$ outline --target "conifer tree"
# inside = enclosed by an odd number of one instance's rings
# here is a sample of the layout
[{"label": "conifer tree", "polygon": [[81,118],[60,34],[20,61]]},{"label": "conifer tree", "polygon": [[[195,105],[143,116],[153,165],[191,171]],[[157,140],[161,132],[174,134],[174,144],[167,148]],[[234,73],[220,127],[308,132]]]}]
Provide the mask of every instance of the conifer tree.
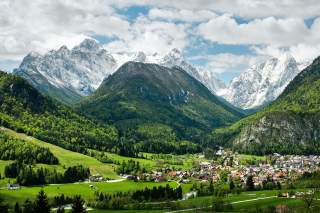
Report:
[{"label": "conifer tree", "polygon": [[47,196],[43,190],[42,188],[38,194],[34,204],[34,212],[37,213],[49,213],[50,211],[50,207],[49,205]]},{"label": "conifer tree", "polygon": [[87,212],[85,207],[84,206],[85,203],[83,199],[82,199],[80,195],[76,195],[73,200],[71,213],[83,213]]}]

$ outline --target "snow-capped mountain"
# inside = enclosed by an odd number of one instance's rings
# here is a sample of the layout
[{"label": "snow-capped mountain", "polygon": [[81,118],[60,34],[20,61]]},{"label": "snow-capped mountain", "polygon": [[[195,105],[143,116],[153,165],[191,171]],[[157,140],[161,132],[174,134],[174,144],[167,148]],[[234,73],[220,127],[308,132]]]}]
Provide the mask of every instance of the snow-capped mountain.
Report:
[{"label": "snow-capped mountain", "polygon": [[195,78],[201,82],[213,93],[225,88],[224,83],[216,78],[214,74],[207,70],[203,70],[189,64],[179,49],[173,49],[166,54],[162,55],[156,53],[147,55],[143,52],[133,52],[111,53],[107,51],[99,44],[95,40],[89,39],[85,39],[84,41],[70,50],[65,45],[57,50],[52,50],[43,55],[32,52],[25,57],[19,67],[12,72],[22,77],[27,80],[43,93],[52,96],[61,101],[69,104],[79,101],[82,97],[90,94],[98,88],[104,78],[113,73],[122,65],[129,61],[148,63],[153,63],[168,67],[178,66],[182,68]]},{"label": "snow-capped mountain", "polygon": [[218,92],[218,94],[234,105],[240,107],[244,109],[249,109],[259,107],[271,102],[277,98],[283,91],[288,84],[300,71],[306,64],[298,67],[299,64],[296,61],[290,54],[287,53],[278,58],[271,58],[262,63],[253,66],[232,80],[229,86],[225,89]]},{"label": "snow-capped mountain", "polygon": [[96,42],[93,40],[87,39],[70,50],[66,46],[62,46],[59,50],[52,50],[43,56],[36,53],[30,53],[24,58],[19,68],[14,70],[13,73],[24,77],[33,75],[36,73],[43,78],[32,79],[32,84],[41,84],[44,77],[53,87],[70,89],[75,91],[81,95],[85,95],[89,94],[97,88],[105,77],[112,72],[116,66],[116,62],[114,58]]},{"label": "snow-capped mountain", "polygon": [[194,66],[189,63],[178,49],[173,49],[163,57],[158,63],[159,64],[170,68],[174,66],[178,66],[182,68],[189,74],[195,78],[208,88],[211,92],[215,94],[219,92],[221,90],[226,88],[225,84],[215,76],[215,74],[209,70],[202,69]]},{"label": "snow-capped mountain", "polygon": [[148,55],[142,52],[135,52],[131,53],[125,52],[112,54],[116,61],[119,67],[126,62],[131,61],[147,63],[153,63],[161,65],[166,67],[171,68],[175,66],[178,66],[182,68],[189,74],[195,78],[207,87],[212,93],[216,93],[226,87],[224,83],[216,77],[214,73],[211,72],[192,65],[188,62],[180,50],[174,48],[164,55],[163,56],[157,53],[152,54]]}]

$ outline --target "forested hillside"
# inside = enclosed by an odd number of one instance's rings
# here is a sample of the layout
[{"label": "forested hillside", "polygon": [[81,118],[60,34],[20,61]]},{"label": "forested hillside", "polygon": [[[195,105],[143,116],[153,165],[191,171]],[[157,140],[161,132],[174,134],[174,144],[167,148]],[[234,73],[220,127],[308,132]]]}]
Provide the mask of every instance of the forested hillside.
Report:
[{"label": "forested hillside", "polygon": [[106,149],[111,149],[117,145],[118,135],[116,128],[108,125],[101,125],[76,113],[71,109],[60,104],[51,99],[46,97],[41,94],[23,79],[0,71],[0,125],[14,130],[18,132],[22,132],[35,137],[44,141],[58,145],[68,149],[80,152],[85,152],[85,148]]},{"label": "forested hillside", "polygon": [[173,151],[179,154],[181,147],[188,147],[192,152],[200,150],[189,142],[201,142],[205,134],[209,132],[212,127],[226,126],[243,117],[243,113],[239,110],[226,104],[210,92],[205,86],[182,69],[178,67],[168,68],[155,64],[151,64],[132,62],[128,62],[122,66],[112,75],[105,79],[96,92],[80,104],[80,110],[90,116],[103,122],[110,122],[115,124],[123,136],[130,139],[134,143],[143,150],[153,152],[160,150],[167,152]]},{"label": "forested hillside", "polygon": [[284,153],[307,154],[320,154],[320,98],[319,94],[320,88],[320,58],[318,57],[312,64],[301,72],[287,87],[277,100],[259,112],[255,114],[243,119],[227,128],[215,129],[211,135],[210,142],[212,146],[217,145],[225,145],[231,147],[238,151],[242,152],[258,154],[266,154],[276,152]]}]

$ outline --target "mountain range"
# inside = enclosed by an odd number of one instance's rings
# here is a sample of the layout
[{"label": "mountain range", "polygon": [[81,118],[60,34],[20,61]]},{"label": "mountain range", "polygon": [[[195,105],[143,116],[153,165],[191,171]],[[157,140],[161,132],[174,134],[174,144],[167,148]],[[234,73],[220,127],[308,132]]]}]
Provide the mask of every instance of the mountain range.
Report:
[{"label": "mountain range", "polygon": [[252,109],[261,107],[269,103],[277,98],[288,84],[308,63],[304,64],[298,64],[292,56],[288,54],[284,54],[278,58],[270,58],[263,62],[253,66],[233,79],[227,87],[212,71],[199,67],[193,66],[178,49],[173,49],[164,55],[156,54],[148,55],[142,52],[132,52],[110,53],[94,40],[90,39],[85,39],[84,41],[70,50],[64,46],[57,50],[51,50],[46,54],[42,55],[35,53],[31,53],[26,56],[19,67],[12,72],[15,74],[21,76],[42,92],[64,103],[71,105],[75,103],[79,103],[83,97],[93,93],[107,76],[115,72],[120,66],[129,61],[148,63],[153,63],[170,68],[175,66],[179,66],[209,89],[214,94],[223,98],[235,106],[244,109]]},{"label": "mountain range", "polygon": [[173,49],[163,56],[157,54],[147,55],[142,52],[136,52],[132,53],[128,52],[122,53],[109,53],[99,44],[95,40],[89,39],[85,39],[84,41],[70,50],[65,45],[57,50],[52,50],[43,55],[32,52],[25,57],[19,67],[13,71],[13,74],[18,75],[24,78],[43,93],[55,98],[64,103],[69,104],[78,103],[83,97],[88,95],[95,91],[103,80],[105,78],[116,71],[120,66],[126,62],[131,61],[147,63],[154,63],[168,67],[179,66],[186,70],[191,75],[208,87],[210,91],[215,92],[225,87],[224,83],[216,78],[210,71],[202,72],[197,68],[188,63],[181,52],[177,49]]},{"label": "mountain range", "polygon": [[[21,131],[49,142],[80,151],[93,146],[124,153],[133,157],[137,151],[157,152],[162,149],[167,153],[173,152],[182,153],[199,151],[199,143],[209,146],[226,146],[243,153],[265,154],[274,152],[289,153],[320,153],[317,143],[319,139],[319,62],[319,57],[309,66],[300,72],[301,65],[290,55],[286,54],[278,58],[271,58],[260,64],[252,67],[233,80],[227,87],[210,72],[191,65],[179,50],[174,49],[162,56],[158,54],[148,55],[142,52],[111,54],[93,40],[87,39],[70,50],[65,46],[42,55],[31,53],[25,57],[19,68],[14,70],[15,76],[1,74],[0,88],[3,94],[0,101],[1,111],[0,118],[1,124],[17,131]],[[235,106],[247,109],[266,106],[258,112],[246,117],[245,112]],[[75,132],[81,132],[81,138],[73,139]],[[101,134],[109,140],[99,139]],[[82,122],[86,123],[85,128],[80,128]],[[57,100],[73,107],[71,108],[55,100]],[[60,131],[62,124],[65,131]],[[128,148],[128,144],[135,144]],[[213,129],[212,134],[207,135]],[[64,139],[63,134],[67,135]]]}]

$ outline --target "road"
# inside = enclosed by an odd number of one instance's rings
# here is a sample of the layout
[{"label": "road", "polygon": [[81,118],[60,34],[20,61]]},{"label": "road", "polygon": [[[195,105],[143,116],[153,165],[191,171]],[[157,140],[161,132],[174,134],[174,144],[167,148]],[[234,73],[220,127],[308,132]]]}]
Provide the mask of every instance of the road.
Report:
[{"label": "road", "polygon": [[[231,202],[231,204],[235,204],[240,203],[250,202],[260,200],[268,199],[272,198],[276,198],[278,196],[271,196],[267,197],[263,197],[250,199],[238,201]],[[204,208],[209,208],[213,206],[211,204],[210,206],[205,207],[193,208],[180,210],[170,211],[165,213],[168,213],[183,212],[191,211],[200,210]]]}]

